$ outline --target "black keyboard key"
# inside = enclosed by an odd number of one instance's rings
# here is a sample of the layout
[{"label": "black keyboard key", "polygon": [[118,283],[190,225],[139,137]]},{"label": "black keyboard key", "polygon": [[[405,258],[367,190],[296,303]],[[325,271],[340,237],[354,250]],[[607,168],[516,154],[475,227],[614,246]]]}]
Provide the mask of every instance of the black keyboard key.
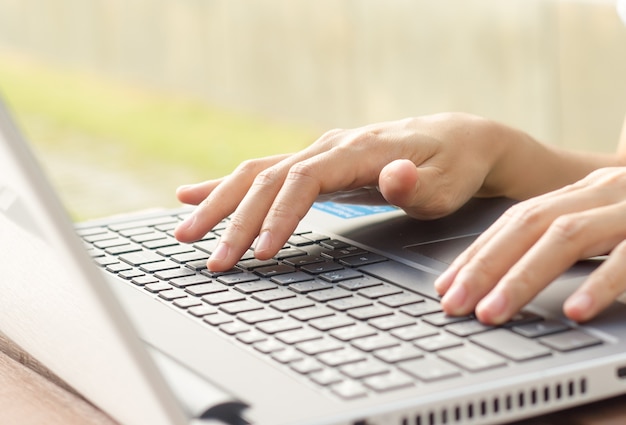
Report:
[{"label": "black keyboard key", "polygon": [[300,236],[306,239],[310,240],[314,242],[319,242],[331,239],[328,236],[321,234],[313,232],[307,232],[309,233],[304,233],[300,234]]},{"label": "black keyboard key", "polygon": [[289,289],[290,289],[298,293],[304,294],[315,291],[325,289],[331,288],[334,286],[329,283],[318,280],[313,281],[301,282],[295,284],[289,285]]},{"label": "black keyboard key", "polygon": [[321,241],[320,244],[322,247],[333,250],[339,249],[343,249],[351,246],[345,242],[342,241],[337,239],[327,239]]},{"label": "black keyboard key", "polygon": [[367,251],[357,247],[353,246],[349,246],[344,248],[331,250],[327,250],[321,251],[321,255],[330,259],[334,260],[338,260],[345,257],[353,256],[367,253]]},{"label": "black keyboard key", "polygon": [[347,269],[344,268],[320,274],[318,277],[323,280],[333,283],[342,282],[342,281],[354,279],[363,277],[363,274],[353,269]]},{"label": "black keyboard key", "polygon": [[271,282],[267,281],[263,281],[259,280],[261,281],[256,281],[238,284],[234,286],[235,289],[241,292],[246,294],[250,294],[261,291],[265,291],[271,289],[277,289],[278,287],[277,285]]},{"label": "black keyboard key", "polygon": [[384,262],[388,260],[386,257],[373,253],[364,253],[362,254],[353,256],[345,257],[339,260],[340,264],[350,267],[357,267]]},{"label": "black keyboard key", "polygon": [[276,254],[274,258],[278,260],[283,260],[287,258],[296,257],[307,255],[307,252],[301,249],[293,248],[286,248],[282,249]]},{"label": "black keyboard key", "polygon": [[393,261],[388,261],[380,263],[367,265],[359,268],[359,270],[374,277],[391,282],[395,285],[416,293],[430,297],[434,299],[440,298],[434,288],[434,282],[437,276],[431,273],[411,267],[401,263]]},{"label": "black keyboard key", "polygon": [[259,277],[251,273],[239,273],[235,274],[229,274],[217,277],[218,281],[227,285],[234,285],[242,283],[250,282],[259,280]]},{"label": "black keyboard key", "polygon": [[284,263],[295,267],[299,267],[311,264],[318,263],[326,261],[326,259],[318,255],[304,255],[306,256],[292,257],[284,260]]},{"label": "black keyboard key", "polygon": [[273,266],[278,264],[276,260],[272,259],[266,260],[261,260],[254,258],[245,260],[238,262],[237,266],[242,269],[249,270],[255,270],[255,269],[269,266]]},{"label": "black keyboard key", "polygon": [[315,277],[307,273],[300,271],[296,272],[282,275],[274,276],[270,279],[271,281],[281,285],[290,285],[296,283],[308,281],[313,280]]},{"label": "black keyboard key", "polygon": [[313,264],[308,264],[301,267],[301,270],[311,274],[318,275],[323,273],[328,274],[328,273],[342,270],[343,268],[342,266],[334,262],[328,261],[324,261],[326,262],[321,262]]},{"label": "black keyboard key", "polygon": [[348,290],[354,291],[366,288],[383,284],[383,282],[377,279],[373,278],[369,276],[363,276],[363,277],[340,282],[338,286]]},{"label": "black keyboard key", "polygon": [[265,278],[269,278],[280,275],[292,273],[296,272],[296,269],[292,266],[284,264],[276,264],[274,265],[256,268],[254,269],[254,273],[260,276]]}]

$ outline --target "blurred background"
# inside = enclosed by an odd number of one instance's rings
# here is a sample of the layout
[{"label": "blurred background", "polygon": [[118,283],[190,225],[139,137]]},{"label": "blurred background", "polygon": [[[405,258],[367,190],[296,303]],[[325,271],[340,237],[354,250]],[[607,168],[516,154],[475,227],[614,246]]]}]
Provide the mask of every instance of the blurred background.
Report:
[{"label": "blurred background", "polygon": [[246,158],[299,150],[330,128],[358,126],[373,122],[444,111],[468,111],[519,127],[546,143],[596,151],[613,151],[626,109],[626,28],[619,20],[612,1],[534,0],[265,0],[252,2],[243,0],[0,0],[0,91],[12,109],[76,221],[157,206],[176,206],[174,191],[177,185],[225,175]]}]

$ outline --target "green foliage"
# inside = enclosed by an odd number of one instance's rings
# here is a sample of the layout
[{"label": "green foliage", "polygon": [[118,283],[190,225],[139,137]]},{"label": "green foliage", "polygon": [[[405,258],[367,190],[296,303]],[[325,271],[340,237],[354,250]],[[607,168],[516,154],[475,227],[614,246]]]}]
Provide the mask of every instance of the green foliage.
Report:
[{"label": "green foliage", "polygon": [[[165,92],[139,87],[84,73],[59,69],[9,57],[0,56],[0,90],[17,115],[23,129],[34,143],[71,150],[100,149],[102,142],[114,146],[115,150],[123,153],[120,157],[121,165],[139,166],[143,163],[183,166],[200,178],[213,178],[229,173],[243,159],[299,150],[315,139],[312,131],[294,126],[273,123],[263,119],[210,106],[203,102]],[[67,146],[79,140],[80,146]]]}]

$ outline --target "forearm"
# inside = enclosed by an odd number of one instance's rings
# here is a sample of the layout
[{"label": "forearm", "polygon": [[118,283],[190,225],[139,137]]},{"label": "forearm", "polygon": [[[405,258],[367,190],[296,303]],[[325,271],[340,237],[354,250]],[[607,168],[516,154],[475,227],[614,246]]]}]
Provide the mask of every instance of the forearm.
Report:
[{"label": "forearm", "polygon": [[578,181],[595,169],[605,167],[623,165],[624,161],[620,159],[619,155],[572,151],[541,143],[525,133],[497,123],[492,123],[493,127],[490,133],[494,143],[500,146],[499,154],[492,167],[478,196],[504,196],[519,200],[525,199],[545,193]]}]

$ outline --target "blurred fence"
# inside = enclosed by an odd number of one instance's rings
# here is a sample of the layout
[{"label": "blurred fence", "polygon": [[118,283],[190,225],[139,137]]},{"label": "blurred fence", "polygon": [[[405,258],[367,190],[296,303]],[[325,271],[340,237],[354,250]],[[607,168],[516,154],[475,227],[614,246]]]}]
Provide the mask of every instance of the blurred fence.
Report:
[{"label": "blurred fence", "polygon": [[620,22],[611,2],[538,0],[314,0],[0,0],[0,46],[38,56],[54,63],[94,71],[141,84],[177,91],[229,108],[237,108],[273,118],[325,128],[354,126],[370,122],[447,110],[460,110],[477,113],[518,126],[547,142],[599,150],[612,150],[626,109],[626,29]]}]

